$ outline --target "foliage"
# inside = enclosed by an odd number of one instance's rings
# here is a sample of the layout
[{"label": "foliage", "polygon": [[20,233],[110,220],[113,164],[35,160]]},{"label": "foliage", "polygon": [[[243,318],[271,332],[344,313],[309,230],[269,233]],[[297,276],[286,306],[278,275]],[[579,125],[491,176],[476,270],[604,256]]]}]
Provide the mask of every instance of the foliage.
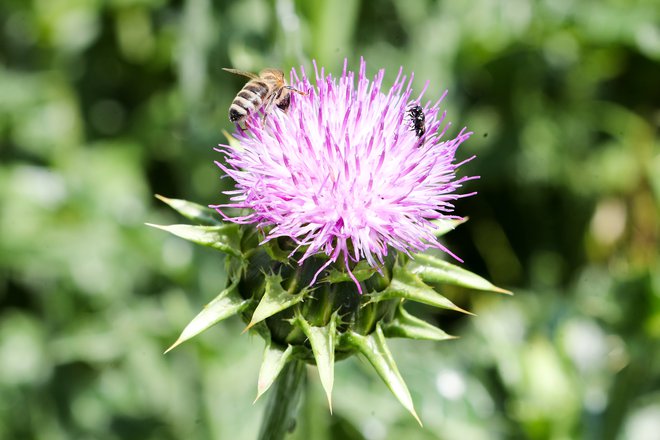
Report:
[{"label": "foliage", "polygon": [[516,296],[462,295],[460,287],[443,293],[459,306],[476,312],[476,318],[436,312],[421,305],[414,311],[461,339],[442,342],[397,343],[390,347],[426,427],[420,429],[361,362],[346,360],[335,365],[333,416],[326,414],[323,391],[314,374],[294,438],[650,438],[660,419],[660,271],[658,259],[660,156],[657,139],[660,65],[659,10],[654,0],[577,2],[468,0],[459,2],[423,0],[333,1],[249,0],[239,2],[130,0],[86,1],[64,0],[26,2],[6,0],[0,8],[0,438],[101,439],[255,438],[264,402],[251,403],[263,348],[259,339],[240,334],[241,323],[232,318],[165,356],[161,355],[192,315],[219,294],[227,274],[218,254],[143,226],[145,222],[168,224],[178,221],[152,194],[216,204],[231,181],[219,178],[212,149],[231,128],[225,113],[242,80],[220,70],[228,66],[254,71],[266,66],[310,66],[313,57],[337,74],[345,56],[354,67],[362,54],[372,69],[385,66],[389,83],[400,65],[415,72],[419,89],[427,78],[442,88],[425,92],[438,98],[446,87],[452,120],[465,121],[476,134],[463,148],[463,157],[479,156],[466,167],[482,179],[467,186],[480,194],[457,204],[472,220],[446,236],[448,246],[465,260],[463,267],[515,292]]}]

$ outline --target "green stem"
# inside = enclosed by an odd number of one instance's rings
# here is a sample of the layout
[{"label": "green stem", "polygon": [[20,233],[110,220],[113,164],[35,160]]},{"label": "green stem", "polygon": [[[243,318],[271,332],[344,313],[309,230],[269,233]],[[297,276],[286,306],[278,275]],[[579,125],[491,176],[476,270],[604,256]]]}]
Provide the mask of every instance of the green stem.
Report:
[{"label": "green stem", "polygon": [[306,364],[299,360],[292,360],[286,365],[269,391],[270,397],[267,405],[258,439],[261,440],[280,440],[284,439],[287,433],[294,431],[296,424],[296,416],[298,411],[301,394],[306,381]]}]

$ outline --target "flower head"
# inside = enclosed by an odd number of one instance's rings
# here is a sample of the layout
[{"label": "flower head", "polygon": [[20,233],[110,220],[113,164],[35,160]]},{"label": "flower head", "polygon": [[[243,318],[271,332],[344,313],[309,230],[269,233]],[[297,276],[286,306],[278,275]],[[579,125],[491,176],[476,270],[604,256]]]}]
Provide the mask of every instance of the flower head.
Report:
[{"label": "flower head", "polygon": [[[434,104],[421,102],[428,83],[417,97],[411,99],[413,76],[408,80],[401,70],[388,91],[381,89],[385,70],[380,70],[371,81],[366,75],[366,63],[361,59],[359,74],[348,71],[346,61],[341,77],[337,79],[315,67],[315,85],[311,82],[302,68],[300,78],[294,69],[291,74],[293,87],[306,92],[305,96],[292,94],[287,114],[274,108],[263,123],[259,114],[252,114],[246,121],[246,129],[237,126],[237,144],[220,146],[218,150],[226,155],[226,164],[217,162],[218,166],[236,182],[236,189],[228,192],[230,203],[214,206],[227,220],[242,224],[254,224],[265,233],[264,242],[279,237],[290,237],[297,245],[291,256],[296,256],[300,265],[312,255],[325,254],[327,261],[316,274],[332,263],[341,260],[350,274],[351,264],[362,260],[379,270],[390,248],[409,254],[435,247],[450,253],[436,238],[434,219],[460,218],[452,214],[454,200],[471,194],[456,194],[462,183],[475,177],[456,178],[456,169],[466,161],[455,163],[455,153],[459,145],[471,135],[464,127],[454,139],[441,140],[451,124],[443,124],[445,117],[439,107],[444,95]],[[424,128],[415,127],[410,110],[413,106],[422,106]],[[244,216],[229,218],[221,211],[228,207],[250,210]]]}]

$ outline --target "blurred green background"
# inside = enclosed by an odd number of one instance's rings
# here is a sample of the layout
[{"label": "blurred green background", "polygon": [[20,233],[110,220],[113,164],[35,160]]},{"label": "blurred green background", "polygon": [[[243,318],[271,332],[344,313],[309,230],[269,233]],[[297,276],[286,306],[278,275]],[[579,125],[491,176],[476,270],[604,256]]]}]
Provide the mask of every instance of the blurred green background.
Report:
[{"label": "blurred green background", "polygon": [[333,416],[329,415],[315,371],[294,438],[333,439],[660,439],[660,264],[658,260],[660,188],[660,9],[656,0],[544,0],[212,1],[118,0],[2,0],[0,14],[0,439],[254,439],[266,400],[252,404],[263,342],[242,332],[242,322],[233,318],[163,357],[162,353],[199,309],[219,292],[224,279],[222,256],[145,226],[143,222],[174,223],[183,221],[152,197],[156,193],[206,204],[219,202],[228,182],[220,179],[212,147],[225,140],[221,130],[231,131],[226,109],[244,81],[219,69],[228,66],[255,71],[267,66],[310,66],[313,58],[337,76],[345,56],[353,69],[364,55],[370,76],[383,66],[390,84],[400,66],[415,72],[417,90],[429,79],[428,99],[437,99],[447,87],[450,92],[444,102],[456,133],[464,124],[476,133],[460,150],[461,157],[479,156],[460,171],[482,177],[465,188],[479,195],[459,202],[456,210],[472,219],[448,236],[448,246],[465,260],[464,266],[515,292],[515,297],[463,291],[450,292],[460,304],[478,313],[476,317],[439,314],[421,307],[416,311],[461,339],[443,343],[395,341],[393,349],[425,426],[421,430],[362,359],[338,363]]}]

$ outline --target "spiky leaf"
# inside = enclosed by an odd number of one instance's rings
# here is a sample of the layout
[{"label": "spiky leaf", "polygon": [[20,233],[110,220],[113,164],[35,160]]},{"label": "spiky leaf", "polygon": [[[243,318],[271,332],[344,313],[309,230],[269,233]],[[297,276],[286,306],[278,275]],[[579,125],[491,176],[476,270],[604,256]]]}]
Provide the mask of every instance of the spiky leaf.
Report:
[{"label": "spiky leaf", "polygon": [[392,281],[388,287],[381,291],[370,294],[370,302],[375,302],[394,299],[406,299],[426,304],[440,308],[448,309],[472,315],[473,314],[457,306],[444,296],[437,292],[431,287],[427,285],[416,275],[396,265],[394,269]]},{"label": "spiky leaf", "polygon": [[234,224],[226,224],[214,226],[205,226],[181,224],[169,225],[158,225],[146,223],[147,225],[164,230],[189,241],[219,250],[236,257],[242,257],[240,246],[240,230],[238,225]]},{"label": "spiky leaf", "polygon": [[294,348],[289,344],[285,350],[278,346],[274,346],[270,341],[267,341],[262,363],[259,374],[257,395],[255,399],[255,402],[268,390],[280,373],[290,358]]},{"label": "spiky leaf", "polygon": [[331,398],[334,379],[335,346],[336,344],[336,331],[338,315],[335,311],[326,326],[320,327],[312,326],[301,316],[297,316],[293,321],[295,325],[299,326],[310,342],[320,377],[321,383],[326,393],[331,413],[332,411],[332,402]]},{"label": "spiky leaf", "polygon": [[224,223],[216,217],[216,212],[209,208],[186,200],[166,198],[166,197],[157,194],[155,197],[167,204],[182,215],[187,218],[198,223],[206,225],[220,225]]},{"label": "spiky leaf", "polygon": [[388,347],[381,326],[377,325],[376,330],[369,335],[365,336],[350,331],[345,334],[346,342],[354,347],[367,358],[378,374],[402,405],[409,411],[421,426],[421,421],[416,413],[410,393],[404,381],[399,372],[395,362]]},{"label": "spiky leaf", "polygon": [[177,346],[202,332],[218,322],[240,312],[246,307],[249,301],[240,297],[236,290],[238,282],[235,282],[220,293],[216,298],[206,305],[202,311],[186,326],[177,340],[164,352],[167,353]]},{"label": "spiky leaf", "polygon": [[382,325],[384,335],[389,338],[395,337],[422,340],[430,340],[439,341],[456,338],[453,336],[449,335],[442,330],[408,313],[403,306],[403,300],[399,305],[392,320]]},{"label": "spiky leaf", "polygon": [[249,329],[256,324],[275,314],[292,306],[302,301],[307,293],[307,290],[303,289],[300,293],[294,294],[290,293],[281,286],[282,278],[280,275],[265,275],[265,290],[264,294],[252,315],[250,322],[245,330]]},{"label": "spiky leaf", "polygon": [[424,282],[439,283],[445,283],[480,290],[491,291],[501,293],[511,294],[511,292],[495,286],[485,279],[473,273],[462,268],[427,254],[416,254],[413,260],[409,261],[406,267],[414,274],[418,275]]}]

